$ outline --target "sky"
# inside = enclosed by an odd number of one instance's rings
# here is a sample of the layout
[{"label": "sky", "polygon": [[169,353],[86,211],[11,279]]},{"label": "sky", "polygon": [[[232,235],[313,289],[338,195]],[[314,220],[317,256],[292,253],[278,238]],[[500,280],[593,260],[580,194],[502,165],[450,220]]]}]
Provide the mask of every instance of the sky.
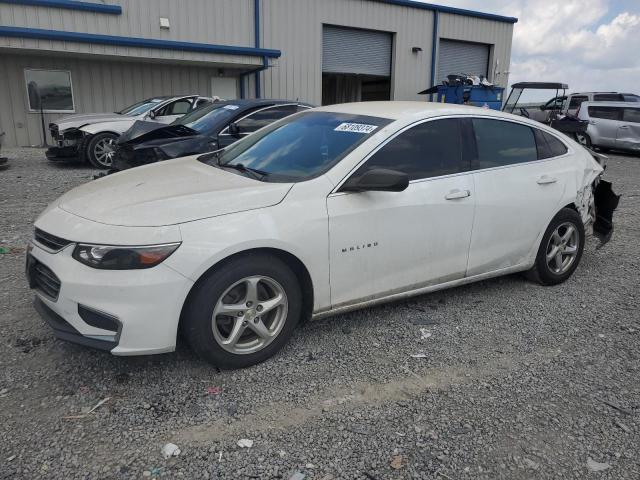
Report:
[{"label": "sky", "polygon": [[520,20],[515,24],[509,83],[521,81],[554,81],[568,83],[571,91],[614,91],[640,93],[640,0],[434,0],[432,3],[516,17]]}]

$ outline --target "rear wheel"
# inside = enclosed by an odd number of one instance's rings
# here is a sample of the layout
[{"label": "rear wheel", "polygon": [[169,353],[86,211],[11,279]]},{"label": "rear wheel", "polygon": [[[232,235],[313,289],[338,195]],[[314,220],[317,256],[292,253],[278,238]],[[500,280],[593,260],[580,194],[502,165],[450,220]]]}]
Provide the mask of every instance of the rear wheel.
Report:
[{"label": "rear wheel", "polygon": [[577,212],[569,208],[564,208],[555,216],[549,225],[542,239],[534,266],[528,273],[529,278],[543,285],[554,285],[566,281],[573,273],[579,264],[584,248],[585,232],[581,217]]},{"label": "rear wheel", "polygon": [[100,133],[93,136],[89,141],[87,145],[86,157],[95,168],[105,169],[111,168],[115,154],[117,135],[110,133]]},{"label": "rear wheel", "polygon": [[302,298],[297,277],[289,267],[278,258],[270,255],[246,255],[232,260],[219,269],[208,274],[191,297],[184,316],[184,334],[195,352],[202,358],[215,365],[224,368],[243,368],[259,363],[274,355],[290,338],[300,318]]},{"label": "rear wheel", "polygon": [[590,148],[592,147],[592,143],[590,138],[588,134],[584,133],[577,133],[576,135],[576,139],[578,143],[579,143],[586,148]]}]

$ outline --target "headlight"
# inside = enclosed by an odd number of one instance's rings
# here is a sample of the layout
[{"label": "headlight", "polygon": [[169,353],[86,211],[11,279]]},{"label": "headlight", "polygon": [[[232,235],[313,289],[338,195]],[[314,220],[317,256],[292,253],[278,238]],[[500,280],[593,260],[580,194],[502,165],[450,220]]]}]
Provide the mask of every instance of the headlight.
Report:
[{"label": "headlight", "polygon": [[167,258],[179,247],[180,243],[144,246],[117,246],[78,244],[75,248],[72,256],[78,261],[93,268],[115,270],[144,269],[153,267],[159,264]]}]

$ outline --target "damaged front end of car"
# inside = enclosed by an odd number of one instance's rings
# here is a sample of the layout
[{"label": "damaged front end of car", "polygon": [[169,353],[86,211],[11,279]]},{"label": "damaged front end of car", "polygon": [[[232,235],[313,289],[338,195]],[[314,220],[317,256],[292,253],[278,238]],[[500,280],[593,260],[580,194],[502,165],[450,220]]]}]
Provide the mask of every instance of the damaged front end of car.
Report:
[{"label": "damaged front end of car", "polygon": [[613,221],[613,214],[618,206],[620,198],[613,190],[612,183],[603,179],[602,177],[606,169],[608,157],[593,151],[589,151],[594,160],[602,169],[593,169],[587,172],[583,188],[577,192],[576,205],[582,217],[585,227],[591,226],[594,234],[600,241],[602,246],[610,240],[614,230]]},{"label": "damaged front end of car", "polygon": [[51,123],[49,127],[51,138],[55,144],[49,147],[45,153],[47,158],[52,161],[62,161],[76,159],[80,159],[79,148],[82,140],[85,134],[78,127],[72,127],[62,131],[59,130],[58,125]]}]

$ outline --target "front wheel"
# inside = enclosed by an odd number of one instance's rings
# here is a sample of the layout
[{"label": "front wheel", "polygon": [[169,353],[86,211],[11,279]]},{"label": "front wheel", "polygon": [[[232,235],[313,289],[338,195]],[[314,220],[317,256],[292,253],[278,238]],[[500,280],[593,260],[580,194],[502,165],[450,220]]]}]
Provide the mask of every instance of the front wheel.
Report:
[{"label": "front wheel", "polygon": [[111,168],[115,155],[117,135],[110,133],[100,133],[93,136],[88,143],[87,148],[86,155],[90,163],[96,168],[105,169]]},{"label": "front wheel", "polygon": [[579,263],[584,249],[585,235],[584,227],[581,217],[574,209],[564,208],[551,221],[543,237],[539,248],[534,266],[528,273],[529,278],[543,285],[554,285],[564,282],[573,274]]},{"label": "front wheel", "polygon": [[184,333],[193,350],[202,358],[221,368],[244,368],[264,361],[281,349],[291,336],[301,316],[302,295],[297,277],[285,263],[275,256],[251,254],[236,258],[210,273],[205,277],[189,300],[183,320]]}]

